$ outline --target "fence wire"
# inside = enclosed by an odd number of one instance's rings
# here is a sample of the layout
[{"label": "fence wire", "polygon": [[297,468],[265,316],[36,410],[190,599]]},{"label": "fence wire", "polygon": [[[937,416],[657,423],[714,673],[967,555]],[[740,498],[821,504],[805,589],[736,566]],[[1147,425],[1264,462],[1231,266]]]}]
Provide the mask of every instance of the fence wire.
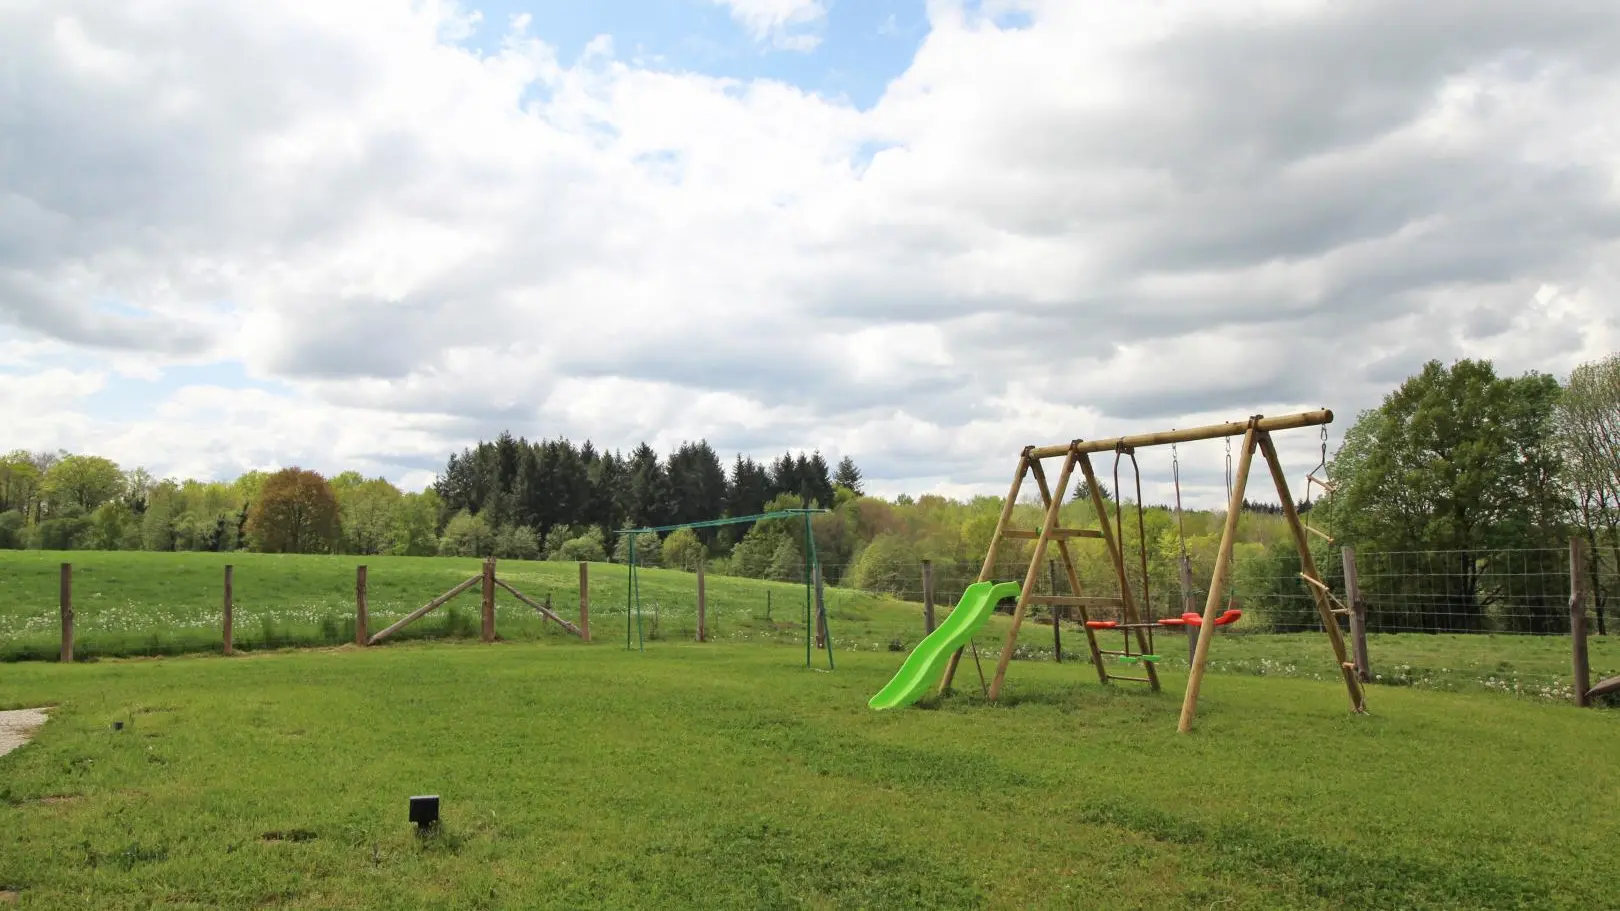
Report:
[{"label": "fence wire", "polygon": [[[1338,606],[1358,596],[1365,608],[1369,633],[1467,633],[1525,635],[1568,635],[1573,578],[1570,548],[1509,549],[1483,552],[1451,550],[1351,552],[1323,547],[1312,552],[1317,571]],[[1251,632],[1302,632],[1322,629],[1313,587],[1303,580],[1299,557],[1254,559],[1234,564],[1218,604],[1245,611],[1244,629]],[[1150,619],[1205,611],[1210,580],[1208,571],[1184,588],[1176,562],[1149,563],[1145,589],[1139,561],[1125,568],[1131,592],[1142,613]],[[821,568],[828,586],[921,603],[925,598],[923,564],[915,561],[824,564]],[[1620,589],[1620,554],[1610,547],[1586,552],[1580,573],[1590,632],[1607,636]],[[948,611],[980,573],[980,561],[931,561],[934,605]],[[1082,596],[1120,598],[1118,575],[1105,561],[1075,561]],[[1034,594],[1074,594],[1062,562],[1054,556],[1036,575]],[[992,578],[1023,581],[1028,563],[1004,561]],[[1089,610],[1094,619],[1117,619],[1118,611],[1105,606]],[[1356,592],[1347,588],[1347,565],[1356,575]]]}]

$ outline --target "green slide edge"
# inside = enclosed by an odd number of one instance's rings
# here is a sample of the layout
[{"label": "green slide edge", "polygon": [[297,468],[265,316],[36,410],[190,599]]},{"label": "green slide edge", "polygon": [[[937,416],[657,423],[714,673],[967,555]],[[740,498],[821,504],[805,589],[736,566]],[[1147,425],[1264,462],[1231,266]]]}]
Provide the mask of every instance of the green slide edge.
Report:
[{"label": "green slide edge", "polygon": [[987,582],[975,582],[965,590],[956,607],[943,622],[914,649],[888,684],[870,698],[868,707],[878,710],[893,708],[913,703],[940,677],[951,654],[964,645],[987,621],[1000,601],[1019,596],[1021,585],[1015,582]]}]

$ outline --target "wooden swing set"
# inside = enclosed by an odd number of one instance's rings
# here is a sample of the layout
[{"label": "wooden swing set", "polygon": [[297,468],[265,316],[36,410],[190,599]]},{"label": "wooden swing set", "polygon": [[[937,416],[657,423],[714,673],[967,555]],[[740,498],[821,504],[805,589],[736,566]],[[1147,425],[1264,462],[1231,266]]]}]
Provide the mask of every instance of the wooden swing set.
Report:
[{"label": "wooden swing set", "polygon": [[[1256,415],[1245,421],[1109,439],[1024,448],[977,581],[990,581],[1003,540],[1034,540],[1034,547],[987,698],[998,699],[1025,615],[1032,604],[1052,607],[1054,624],[1069,607],[1076,611],[1086,634],[1091,660],[1103,684],[1116,680],[1147,683],[1155,693],[1161,689],[1151,643],[1154,628],[1173,627],[1208,630],[1237,621],[1242,611],[1230,606],[1222,610],[1222,594],[1229,587],[1237,525],[1254,454],[1258,448],[1269,467],[1289,527],[1301,560],[1301,575],[1311,593],[1338,662],[1353,712],[1366,712],[1365,697],[1336,618],[1349,612],[1322,581],[1310,549],[1307,533],[1324,534],[1301,522],[1271,436],[1271,432],[1329,424],[1334,416],[1328,409],[1268,418]],[[1128,575],[1122,548],[1122,507],[1115,510],[1113,528],[1090,455],[1114,451],[1117,500],[1119,458],[1129,457],[1134,469],[1136,449],[1218,438],[1241,436],[1243,440],[1234,483],[1229,477],[1228,506],[1213,575],[1202,614],[1184,612],[1180,618],[1145,620],[1140,609],[1148,604],[1146,547],[1141,551],[1142,601],[1140,606]],[[1101,538],[1119,583],[1119,597],[1085,597],[1069,542],[1076,538]],[[1098,528],[1060,528],[1060,510],[1077,467],[1082,474],[1098,523]],[[1213,634],[1198,635],[1178,727],[1183,734],[1191,729]],[[1039,530],[1009,528],[1026,475],[1034,478],[1045,513]],[[1055,542],[1072,594],[1035,594],[1039,573],[1051,543]],[[1109,674],[1104,655],[1143,666],[1143,677]],[[1109,630],[1122,632],[1126,641],[1123,651],[1100,649],[1096,633]],[[964,650],[959,647],[949,660],[938,691],[948,693]],[[1042,461],[1051,458],[1064,458],[1055,488],[1049,484]],[[1118,611],[1119,620],[1091,620],[1091,609]],[[1140,473],[1137,469],[1138,525],[1141,538]],[[1307,482],[1326,485],[1313,471]]]}]

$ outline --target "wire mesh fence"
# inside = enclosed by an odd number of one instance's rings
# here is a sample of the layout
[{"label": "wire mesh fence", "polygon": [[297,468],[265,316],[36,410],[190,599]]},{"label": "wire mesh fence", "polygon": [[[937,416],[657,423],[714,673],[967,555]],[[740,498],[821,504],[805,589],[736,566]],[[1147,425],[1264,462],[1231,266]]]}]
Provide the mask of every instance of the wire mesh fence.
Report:
[{"label": "wire mesh fence", "polygon": [[[1569,635],[1573,577],[1569,547],[1491,550],[1365,551],[1320,546],[1312,551],[1316,572],[1337,607],[1358,599],[1365,608],[1368,633],[1462,633],[1532,635]],[[1300,559],[1252,559],[1233,563],[1230,584],[1220,593],[1219,606],[1244,610],[1246,631],[1283,633],[1321,631],[1322,622],[1312,585],[1305,579]],[[948,611],[980,573],[980,561],[946,561],[824,564],[821,569],[829,585],[922,604],[927,580],[931,578],[934,605]],[[1127,564],[1126,575],[1133,600],[1147,619],[1177,616],[1188,610],[1202,613],[1207,603],[1209,578],[1193,576],[1189,585],[1176,562],[1160,559]],[[1593,635],[1608,635],[1620,585],[1620,547],[1585,547],[1579,572],[1584,582],[1584,605]],[[1074,562],[1081,589],[1075,593],[1062,560],[1052,557],[1036,572],[1033,594],[1077,594],[1116,599],[1122,595],[1116,570],[1104,561],[1078,559]],[[1023,580],[1028,563],[998,566],[992,578]],[[1095,619],[1118,619],[1118,608],[1092,607]]]}]

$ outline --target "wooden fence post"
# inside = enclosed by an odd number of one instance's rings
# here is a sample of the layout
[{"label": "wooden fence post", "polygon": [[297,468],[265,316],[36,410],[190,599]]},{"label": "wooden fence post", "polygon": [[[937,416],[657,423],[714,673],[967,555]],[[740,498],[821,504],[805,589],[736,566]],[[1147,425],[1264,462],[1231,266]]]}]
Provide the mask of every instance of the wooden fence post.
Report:
[{"label": "wooden fence post", "polygon": [[931,634],[935,628],[935,614],[933,565],[931,560],[924,560],[922,564],[923,582],[923,606],[925,630],[925,634]]},{"label": "wooden fence post", "polygon": [[1366,604],[1360,595],[1358,573],[1354,546],[1347,545],[1342,548],[1342,556],[1345,579],[1347,605],[1350,609],[1350,631],[1352,640],[1353,658],[1360,680],[1365,683],[1371,681],[1370,668],[1366,637]]},{"label": "wooden fence post", "polygon": [[356,575],[356,611],[355,642],[357,646],[363,647],[367,646],[369,621],[368,612],[367,589],[367,565],[358,565]]},{"label": "wooden fence post", "polygon": [[1571,624],[1572,645],[1573,685],[1576,706],[1585,707],[1590,705],[1589,691],[1591,686],[1588,649],[1584,566],[1584,541],[1573,535],[1570,540],[1570,594],[1569,605]]},{"label": "wooden fence post", "polygon": [[587,643],[591,641],[589,622],[589,562],[582,561],[578,563],[579,571],[579,624],[582,640]]},{"label": "wooden fence post", "polygon": [[495,641],[495,621],[494,608],[495,586],[495,568],[496,564],[494,558],[487,558],[484,563],[482,585],[481,626],[482,642],[489,643]]},{"label": "wooden fence post", "polygon": [[[1062,664],[1063,656],[1061,642],[1061,620],[1067,612],[1065,607],[1054,604],[1052,608],[1052,615],[1054,639],[1054,650],[1056,663]],[[1048,559],[1050,593],[1054,595],[1058,594],[1058,579],[1056,561]]]},{"label": "wooden fence post", "polygon": [[704,561],[700,559],[697,564],[696,571],[697,593],[697,626],[696,637],[698,642],[706,642],[706,602]]},{"label": "wooden fence post", "polygon": [[74,635],[73,626],[74,616],[72,606],[72,563],[61,563],[59,604],[61,624],[61,637],[60,660],[63,664],[73,662],[74,646]]},{"label": "wooden fence post", "polygon": [[225,565],[224,570],[223,616],[223,653],[228,656],[233,654],[233,565]]}]

